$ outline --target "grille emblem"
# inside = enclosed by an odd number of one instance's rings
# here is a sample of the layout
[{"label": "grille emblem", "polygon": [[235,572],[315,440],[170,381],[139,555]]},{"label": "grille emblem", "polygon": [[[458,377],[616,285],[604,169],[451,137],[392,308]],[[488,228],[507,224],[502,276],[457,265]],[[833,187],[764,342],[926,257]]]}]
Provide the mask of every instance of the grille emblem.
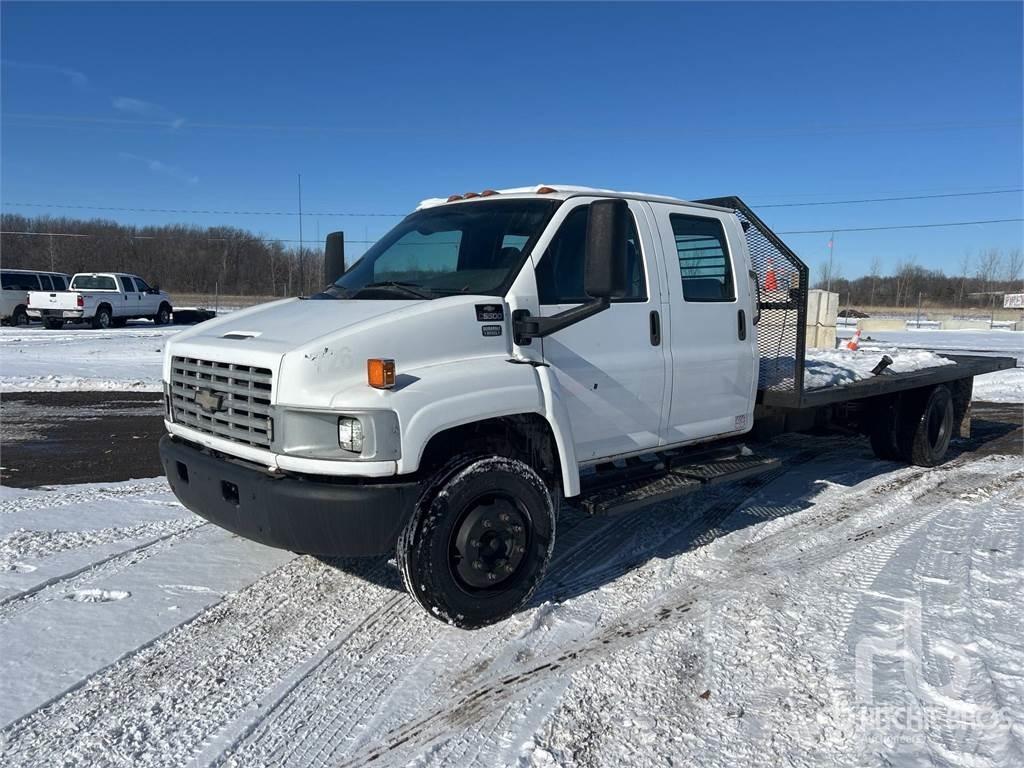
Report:
[{"label": "grille emblem", "polygon": [[196,390],[194,397],[195,403],[201,407],[206,413],[216,413],[224,410],[223,405],[224,396],[207,389]]}]

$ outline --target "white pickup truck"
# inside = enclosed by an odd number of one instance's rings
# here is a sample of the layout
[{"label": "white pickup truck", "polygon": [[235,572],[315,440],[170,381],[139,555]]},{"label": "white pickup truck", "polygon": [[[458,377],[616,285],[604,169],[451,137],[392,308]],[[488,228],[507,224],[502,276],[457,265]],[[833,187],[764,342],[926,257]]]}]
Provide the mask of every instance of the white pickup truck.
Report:
[{"label": "white pickup truck", "polygon": [[1012,358],[952,358],[952,363],[912,373],[880,374],[851,384],[809,390],[803,387],[808,268],[736,197],[694,203],[668,197],[559,186],[484,192],[425,202],[338,277],[344,258],[340,232],[327,237],[327,288],[318,295],[257,306],[182,332],[167,343],[163,370],[167,432],[160,445],[163,466],[177,498],[199,515],[243,536],[297,552],[353,556],[395,555],[409,593],[435,617],[465,628],[481,626],[508,616],[527,601],[545,572],[553,546],[559,501],[565,497],[594,515],[622,511],[773,469],[778,462],[752,454],[738,440],[756,426],[760,434],[840,422],[867,432],[878,456],[931,466],[941,461],[955,430],[968,428],[973,375],[1013,366]]},{"label": "white pickup truck", "polygon": [[140,276],[118,273],[77,273],[72,278],[67,291],[32,291],[28,293],[28,316],[42,320],[47,329],[61,328],[65,322],[90,322],[93,328],[123,327],[129,319],[151,319],[160,326],[171,321],[172,305],[170,296],[156,287],[150,287]]}]

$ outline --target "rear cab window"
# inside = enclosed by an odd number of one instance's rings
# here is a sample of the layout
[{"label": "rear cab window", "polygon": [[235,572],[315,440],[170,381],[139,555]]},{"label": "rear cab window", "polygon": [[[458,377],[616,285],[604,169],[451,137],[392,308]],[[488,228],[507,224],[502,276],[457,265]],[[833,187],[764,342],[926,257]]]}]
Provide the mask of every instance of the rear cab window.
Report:
[{"label": "rear cab window", "polygon": [[733,302],[736,298],[732,265],[724,228],[718,219],[673,213],[669,217],[674,237],[682,283],[684,300],[688,302]]},{"label": "rear cab window", "polygon": [[38,275],[41,286],[41,290],[46,291],[53,291],[55,290],[52,283],[50,275],[42,274]]},{"label": "rear cab window", "polygon": [[67,288],[67,286],[64,275],[61,275],[54,274],[50,276],[52,281],[54,291],[65,291]]},{"label": "rear cab window", "polygon": [[71,288],[74,290],[81,290],[118,291],[117,283],[112,275],[77,275],[72,280]]}]

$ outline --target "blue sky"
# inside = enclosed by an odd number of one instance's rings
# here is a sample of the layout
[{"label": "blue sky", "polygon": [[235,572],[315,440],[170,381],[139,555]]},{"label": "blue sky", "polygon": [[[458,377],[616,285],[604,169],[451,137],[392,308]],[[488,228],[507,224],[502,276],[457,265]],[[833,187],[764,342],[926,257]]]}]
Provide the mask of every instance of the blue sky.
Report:
[{"label": "blue sky", "polygon": [[[1024,187],[1022,44],[1022,3],[562,4],[71,4],[5,2],[2,6],[2,194],[5,212],[100,215],[128,223],[232,224],[280,238],[298,239],[296,215],[183,214],[17,207],[9,203],[244,211],[296,211],[296,174],[302,172],[305,211],[403,214],[422,198],[491,187],[563,182],[694,197],[738,194],[755,204],[1000,190]],[[835,246],[845,277],[865,272],[874,254],[888,271],[904,258],[955,273],[965,251],[1020,247],[1024,230],[1020,222],[951,228],[836,233]],[[779,232],[1022,217],[1020,192],[897,202],[760,209]],[[350,240],[373,239],[388,229],[394,217],[305,216],[304,238],[342,228]],[[813,269],[827,256],[828,233],[784,235]]]}]

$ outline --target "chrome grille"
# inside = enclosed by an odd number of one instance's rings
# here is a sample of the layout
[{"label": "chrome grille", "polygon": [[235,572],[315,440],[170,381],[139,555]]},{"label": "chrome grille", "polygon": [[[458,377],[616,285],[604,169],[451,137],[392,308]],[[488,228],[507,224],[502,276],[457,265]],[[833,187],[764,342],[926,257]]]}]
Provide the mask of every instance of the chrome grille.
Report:
[{"label": "chrome grille", "polygon": [[173,421],[205,433],[250,446],[269,448],[272,440],[273,422],[271,415],[271,398],[272,374],[271,369],[174,356],[171,365],[170,402]]}]

